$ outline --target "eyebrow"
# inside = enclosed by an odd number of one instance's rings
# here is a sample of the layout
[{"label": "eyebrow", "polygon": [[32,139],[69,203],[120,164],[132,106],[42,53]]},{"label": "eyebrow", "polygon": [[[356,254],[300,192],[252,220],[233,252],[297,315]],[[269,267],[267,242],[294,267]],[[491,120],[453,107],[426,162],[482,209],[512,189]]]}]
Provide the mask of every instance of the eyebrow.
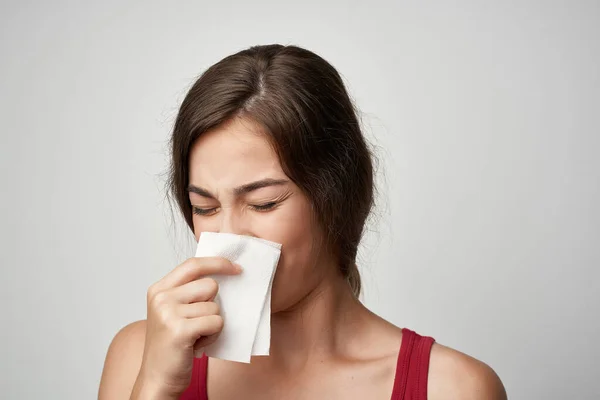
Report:
[{"label": "eyebrow", "polygon": [[[233,192],[235,196],[239,196],[244,195],[256,190],[267,187],[274,186],[279,186],[287,184],[290,181],[283,179],[274,179],[269,178],[253,182],[234,188]],[[189,185],[187,189],[188,192],[197,194],[201,196],[206,198],[215,199],[216,197],[206,189],[192,185]]]}]

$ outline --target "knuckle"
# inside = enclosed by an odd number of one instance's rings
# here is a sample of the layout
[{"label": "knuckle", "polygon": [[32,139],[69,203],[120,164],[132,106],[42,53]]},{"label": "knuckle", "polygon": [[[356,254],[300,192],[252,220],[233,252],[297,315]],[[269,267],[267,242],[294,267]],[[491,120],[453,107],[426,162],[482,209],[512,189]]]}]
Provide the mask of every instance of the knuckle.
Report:
[{"label": "knuckle", "polygon": [[199,260],[199,259],[195,257],[193,257],[186,259],[181,265],[181,267],[186,268],[191,268],[197,265]]},{"label": "knuckle", "polygon": [[163,324],[168,325],[170,324],[173,318],[173,313],[171,312],[171,308],[163,305],[157,308],[156,313],[159,319]]},{"label": "knuckle", "polygon": [[178,320],[180,321],[175,322],[170,325],[170,331],[171,335],[176,342],[180,342],[184,340],[185,336],[185,330],[184,321],[182,320]]},{"label": "knuckle", "polygon": [[153,295],[150,300],[150,303],[154,308],[158,308],[163,305],[167,303],[168,295],[166,292],[162,291],[163,292],[158,292]]},{"label": "knuckle", "polygon": [[156,282],[148,288],[147,293],[147,300],[150,301],[157,293],[158,291]]},{"label": "knuckle", "polygon": [[232,261],[226,258],[220,258],[220,266],[224,268],[231,267],[233,266]]},{"label": "knuckle", "polygon": [[176,267],[177,270],[182,271],[188,271],[194,268],[197,264],[197,260],[194,258],[189,258]]}]

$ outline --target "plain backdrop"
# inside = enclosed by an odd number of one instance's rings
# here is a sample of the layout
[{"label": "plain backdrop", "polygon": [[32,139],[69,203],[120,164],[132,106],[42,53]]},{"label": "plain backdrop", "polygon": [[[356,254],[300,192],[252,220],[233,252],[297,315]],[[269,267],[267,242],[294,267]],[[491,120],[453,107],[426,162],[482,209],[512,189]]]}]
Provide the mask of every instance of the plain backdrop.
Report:
[{"label": "plain backdrop", "polygon": [[95,399],[107,346],[116,332],[130,321],[145,318],[146,289],[193,253],[193,238],[176,217],[174,223],[163,189],[168,157],[167,140],[180,102],[195,78],[211,64],[250,45],[271,43],[296,44],[321,54],[341,72],[360,111],[366,133],[378,156],[378,205],[359,255],[365,284],[364,301],[372,310],[400,326],[408,327],[489,363],[502,378],[511,399],[599,399],[600,267],[600,3],[596,1],[471,1],[441,2],[365,1],[299,1],[55,2],[38,1],[1,2],[0,15],[1,248],[0,255],[0,397],[4,399]]}]

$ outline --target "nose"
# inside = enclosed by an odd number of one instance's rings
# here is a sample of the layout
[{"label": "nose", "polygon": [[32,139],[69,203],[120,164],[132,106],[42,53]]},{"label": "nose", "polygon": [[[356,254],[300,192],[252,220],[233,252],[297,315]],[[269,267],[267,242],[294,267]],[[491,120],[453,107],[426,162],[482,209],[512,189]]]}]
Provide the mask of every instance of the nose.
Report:
[{"label": "nose", "polygon": [[228,207],[222,209],[220,213],[219,229],[218,232],[223,233],[229,233],[241,235],[247,234],[244,225],[243,217],[240,213],[236,211],[234,207]]}]

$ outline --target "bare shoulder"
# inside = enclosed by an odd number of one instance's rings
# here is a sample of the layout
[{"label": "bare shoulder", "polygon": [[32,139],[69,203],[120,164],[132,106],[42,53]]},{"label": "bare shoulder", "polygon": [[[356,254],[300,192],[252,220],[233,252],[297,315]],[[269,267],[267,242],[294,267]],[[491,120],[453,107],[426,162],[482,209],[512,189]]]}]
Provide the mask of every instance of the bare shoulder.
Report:
[{"label": "bare shoulder", "polygon": [[99,391],[99,399],[128,399],[131,393],[141,365],[143,355],[145,340],[146,324],[146,320],[140,320],[132,323],[124,327],[116,334],[109,347],[103,369]]},{"label": "bare shoulder", "polygon": [[430,362],[428,384],[428,398],[432,400],[451,400],[455,399],[470,400],[506,400],[507,396],[505,389],[500,379],[493,369],[484,363],[474,358],[445,346],[435,343],[432,348]]}]

